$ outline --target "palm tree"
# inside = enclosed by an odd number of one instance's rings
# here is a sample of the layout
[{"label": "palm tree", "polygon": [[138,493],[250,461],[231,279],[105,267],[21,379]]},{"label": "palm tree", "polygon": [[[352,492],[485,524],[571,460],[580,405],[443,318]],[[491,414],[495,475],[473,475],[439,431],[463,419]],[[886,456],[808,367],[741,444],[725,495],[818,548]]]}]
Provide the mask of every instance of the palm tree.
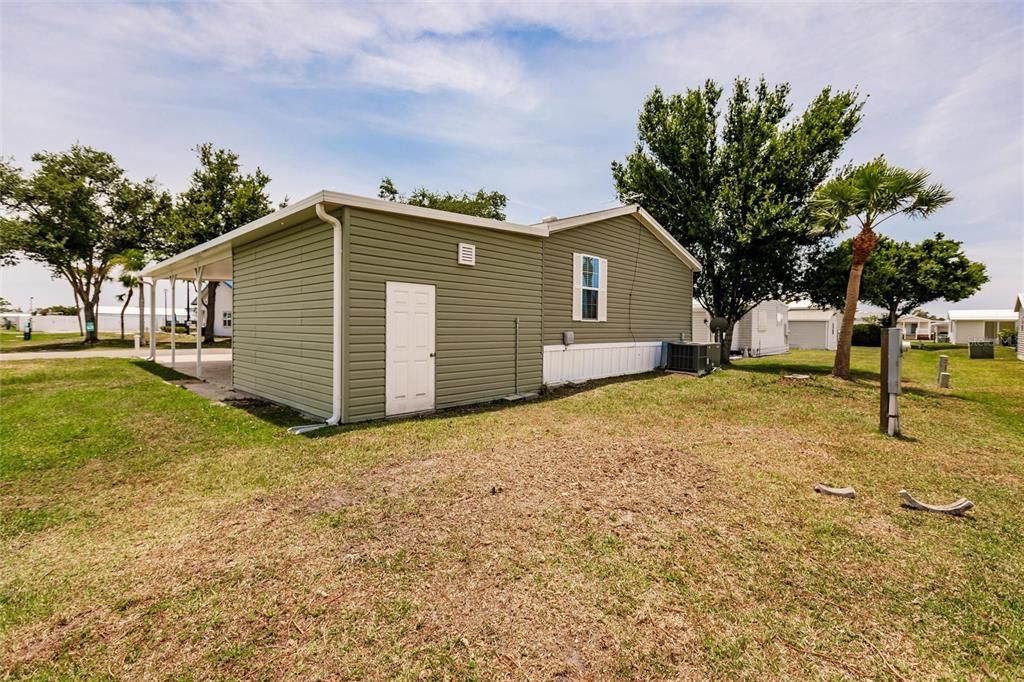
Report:
[{"label": "palm tree", "polygon": [[818,225],[835,235],[851,226],[848,221],[854,219],[853,227],[861,228],[853,240],[853,254],[840,336],[834,362],[833,375],[845,379],[850,379],[850,359],[853,327],[863,270],[878,240],[877,227],[893,216],[926,217],[953,200],[952,194],[939,184],[928,184],[929,172],[924,170],[913,171],[889,165],[883,155],[860,166],[846,169],[837,177],[818,188],[811,202],[811,208]]},{"label": "palm tree", "polygon": [[141,279],[136,273],[144,268],[147,262],[144,253],[137,249],[129,249],[115,258],[116,263],[121,266],[121,273],[118,278],[119,282],[127,291],[116,296],[118,301],[124,301],[120,314],[120,337],[123,341],[125,335],[125,313],[132,298],[135,287],[140,287],[140,296],[143,284]]}]

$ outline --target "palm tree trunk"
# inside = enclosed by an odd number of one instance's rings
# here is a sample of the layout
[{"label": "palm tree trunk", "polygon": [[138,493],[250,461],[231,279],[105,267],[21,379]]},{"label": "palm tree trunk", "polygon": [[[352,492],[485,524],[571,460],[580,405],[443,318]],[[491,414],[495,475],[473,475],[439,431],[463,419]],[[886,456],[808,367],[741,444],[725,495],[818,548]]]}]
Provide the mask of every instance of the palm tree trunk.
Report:
[{"label": "palm tree trunk", "polygon": [[844,379],[850,379],[850,367],[853,329],[863,269],[863,264],[853,264],[848,281],[846,299],[838,344],[834,361],[833,376]]},{"label": "palm tree trunk", "polygon": [[124,340],[125,334],[125,316],[126,310],[131,301],[134,289],[133,288],[129,288],[125,297],[125,301],[122,307],[120,317],[120,336],[121,340]]},{"label": "palm tree trunk", "polygon": [[853,330],[856,314],[862,276],[864,267],[877,242],[877,236],[872,230],[870,226],[865,226],[853,241],[852,265],[848,281],[844,311],[832,375],[845,380],[850,380],[850,368]]}]

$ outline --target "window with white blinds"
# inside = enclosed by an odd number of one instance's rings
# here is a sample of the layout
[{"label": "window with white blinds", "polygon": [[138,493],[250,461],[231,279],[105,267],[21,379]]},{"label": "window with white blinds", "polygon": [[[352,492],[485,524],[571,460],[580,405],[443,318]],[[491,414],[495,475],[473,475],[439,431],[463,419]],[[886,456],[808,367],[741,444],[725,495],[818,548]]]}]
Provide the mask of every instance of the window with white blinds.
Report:
[{"label": "window with white blinds", "polygon": [[598,322],[607,321],[607,282],[608,264],[607,259],[592,255],[573,253],[573,313],[572,320],[577,321],[594,321]]}]

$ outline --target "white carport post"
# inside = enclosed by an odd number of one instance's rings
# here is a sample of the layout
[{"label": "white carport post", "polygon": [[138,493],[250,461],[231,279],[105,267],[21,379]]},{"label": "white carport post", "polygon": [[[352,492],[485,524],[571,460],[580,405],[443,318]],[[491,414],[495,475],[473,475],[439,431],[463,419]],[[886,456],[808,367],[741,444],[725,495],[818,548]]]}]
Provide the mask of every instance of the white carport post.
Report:
[{"label": "white carport post", "polygon": [[196,303],[196,378],[202,378],[202,362],[201,357],[203,329],[203,320],[201,294],[202,288],[202,279],[204,266],[199,266],[195,267],[196,289],[197,294]]},{"label": "white carport post", "polygon": [[171,325],[170,334],[171,356],[171,368],[175,369],[176,349],[176,275],[172,275],[169,279],[171,290]]},{"label": "white carport post", "polygon": [[156,304],[156,279],[151,277],[150,286],[150,347],[149,360],[156,361]]}]

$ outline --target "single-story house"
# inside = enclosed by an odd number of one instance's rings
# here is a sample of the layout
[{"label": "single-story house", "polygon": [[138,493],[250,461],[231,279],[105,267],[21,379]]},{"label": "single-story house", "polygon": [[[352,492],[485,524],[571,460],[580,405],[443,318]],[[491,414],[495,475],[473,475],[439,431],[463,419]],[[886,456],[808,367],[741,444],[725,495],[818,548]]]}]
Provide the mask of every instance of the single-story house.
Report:
[{"label": "single-story house", "polygon": [[965,344],[973,340],[988,339],[993,340],[998,339],[999,333],[1005,329],[1015,329],[1019,315],[1011,309],[1005,310],[950,310],[948,316],[951,324],[950,331],[950,342],[957,344]]},{"label": "single-story house", "polygon": [[1024,361],[1024,293],[1018,293],[1015,300],[1014,309],[1018,316],[1017,323],[1017,355],[1018,359]]},{"label": "single-story house", "polygon": [[14,329],[18,331],[24,331],[25,323],[33,317],[30,313],[16,312],[9,312],[5,313],[0,313],[0,327]]},{"label": "single-story house", "polygon": [[809,301],[800,301],[788,304],[789,329],[789,348],[835,350],[838,345],[838,339],[843,315],[841,311],[833,308],[817,306]]},{"label": "single-story house", "polygon": [[908,314],[898,318],[896,326],[900,328],[903,339],[916,340],[929,340],[935,338],[932,326],[936,320],[918,315]]},{"label": "single-story house", "polygon": [[[232,306],[233,300],[233,282],[228,280],[219,283],[216,289],[214,300],[215,309],[212,313],[214,322],[214,337],[231,337],[233,330],[233,310]],[[206,309],[208,299],[209,285],[202,288],[202,290],[198,298]],[[195,313],[196,307],[196,300],[194,299],[191,304],[192,316],[194,320],[198,317]],[[204,314],[209,315],[208,309]]]},{"label": "single-story house", "polygon": [[[33,315],[31,324],[33,332],[79,332],[83,327],[81,312],[79,316],[71,315]],[[119,333],[121,329],[121,305],[99,305],[96,311],[97,332],[106,333]],[[139,330],[139,308],[133,301],[124,312],[124,329],[126,334],[136,334]],[[155,309],[157,326],[161,326],[171,319],[171,310],[158,305]],[[177,318],[180,322],[185,320],[186,311],[180,307],[177,311]],[[147,317],[145,324],[149,329],[149,321]]]},{"label": "single-story house", "polygon": [[[786,304],[780,301],[767,301],[759,304],[734,325],[731,347],[732,353],[751,357],[758,357],[785,353],[789,351],[788,308]],[[710,329],[711,314],[695,300],[693,306],[693,321],[692,340],[706,343],[714,341],[714,336]]]},{"label": "single-story house", "polygon": [[[142,274],[151,280],[194,278],[201,292],[203,280],[233,281],[233,340],[232,383],[237,389],[289,406],[332,423],[346,423],[523,396],[551,384],[648,371],[660,365],[663,342],[684,338],[691,332],[692,278],[701,265],[641,207],[633,205],[528,225],[482,218],[324,190],[269,215],[145,269]],[[201,340],[197,340],[197,374],[202,372]]]}]

